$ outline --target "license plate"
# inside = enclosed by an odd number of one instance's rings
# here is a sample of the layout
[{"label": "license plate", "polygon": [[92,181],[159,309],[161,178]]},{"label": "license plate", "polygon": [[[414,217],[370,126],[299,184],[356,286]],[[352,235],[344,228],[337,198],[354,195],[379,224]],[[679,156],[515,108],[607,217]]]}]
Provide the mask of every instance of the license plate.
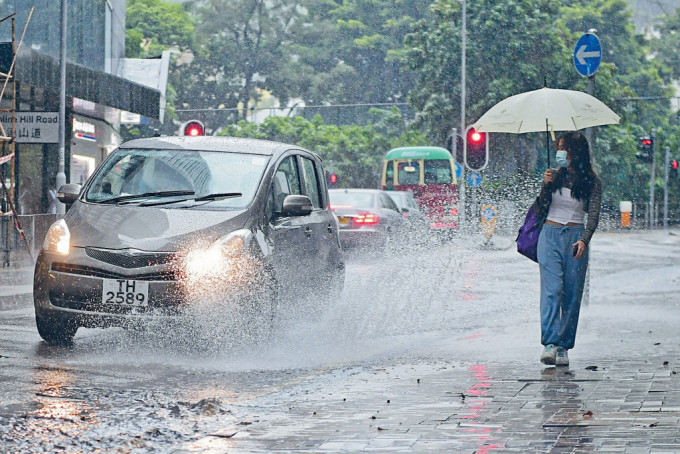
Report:
[{"label": "license plate", "polygon": [[347,217],[338,217],[338,221],[340,225],[344,225],[348,224],[349,220],[349,218]]},{"label": "license plate", "polygon": [[144,307],[148,306],[148,289],[149,281],[107,279],[103,279],[102,302],[105,304],[111,304],[123,306],[140,307]]}]

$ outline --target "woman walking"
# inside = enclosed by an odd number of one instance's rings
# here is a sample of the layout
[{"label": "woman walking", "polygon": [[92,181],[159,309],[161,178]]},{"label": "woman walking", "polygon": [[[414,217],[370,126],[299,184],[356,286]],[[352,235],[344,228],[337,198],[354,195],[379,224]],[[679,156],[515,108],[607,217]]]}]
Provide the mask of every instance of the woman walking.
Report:
[{"label": "woman walking", "polygon": [[568,366],[569,362],[567,351],[574,345],[588,261],[588,245],[598,224],[601,205],[601,182],[592,167],[588,142],[584,135],[578,132],[562,135],[557,141],[556,161],[560,169],[549,169],[545,172],[543,184],[537,203],[539,214],[546,219],[539,236],[537,252],[540,269],[541,294],[540,299],[541,329],[541,341],[545,348],[539,360],[546,365]]}]

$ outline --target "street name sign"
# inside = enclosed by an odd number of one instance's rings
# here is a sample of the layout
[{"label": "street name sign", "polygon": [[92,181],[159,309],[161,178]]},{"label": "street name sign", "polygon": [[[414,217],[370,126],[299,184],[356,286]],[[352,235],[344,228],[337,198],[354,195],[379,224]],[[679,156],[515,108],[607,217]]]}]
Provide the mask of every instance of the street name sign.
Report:
[{"label": "street name sign", "polygon": [[[16,129],[16,133],[15,141],[18,143],[59,143],[59,116],[58,112],[16,112],[16,121],[15,125]],[[0,113],[0,120],[7,136],[12,136],[12,117],[11,113]]]},{"label": "street name sign", "polygon": [[588,77],[594,74],[597,70],[600,64],[602,56],[602,51],[600,42],[596,35],[587,33],[580,37],[576,44],[574,51],[574,65],[578,73],[585,77]]}]

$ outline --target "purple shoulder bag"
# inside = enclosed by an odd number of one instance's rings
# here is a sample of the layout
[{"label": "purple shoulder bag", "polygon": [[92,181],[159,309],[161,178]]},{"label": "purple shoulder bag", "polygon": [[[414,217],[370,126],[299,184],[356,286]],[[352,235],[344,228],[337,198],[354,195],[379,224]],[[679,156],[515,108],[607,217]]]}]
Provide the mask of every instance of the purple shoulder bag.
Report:
[{"label": "purple shoulder bag", "polygon": [[526,216],[523,225],[519,228],[519,233],[516,240],[517,244],[517,249],[519,253],[536,262],[538,262],[537,255],[537,247],[539,235],[544,221],[543,216],[539,217],[535,202],[530,208]]}]

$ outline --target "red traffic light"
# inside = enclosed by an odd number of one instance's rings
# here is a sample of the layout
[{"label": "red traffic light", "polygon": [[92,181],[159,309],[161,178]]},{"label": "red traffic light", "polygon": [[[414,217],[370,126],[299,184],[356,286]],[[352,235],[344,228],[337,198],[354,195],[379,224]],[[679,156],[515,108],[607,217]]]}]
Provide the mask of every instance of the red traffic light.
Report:
[{"label": "red traffic light", "polygon": [[675,160],[671,161],[671,168],[675,170],[678,170],[678,160]]},{"label": "red traffic light", "polygon": [[645,146],[650,146],[652,144],[652,140],[649,138],[645,138],[641,139],[641,144]]},{"label": "red traffic light", "polygon": [[205,134],[205,130],[203,125],[200,121],[196,120],[191,120],[184,125],[183,132],[184,136],[193,136],[191,137],[204,136]]},{"label": "red traffic light", "polygon": [[470,128],[468,132],[468,142],[471,143],[476,144],[481,143],[485,141],[485,133],[479,132],[474,129]]},{"label": "red traffic light", "polygon": [[337,174],[331,174],[330,177],[330,183],[334,184],[337,183],[338,179],[338,178]]}]

